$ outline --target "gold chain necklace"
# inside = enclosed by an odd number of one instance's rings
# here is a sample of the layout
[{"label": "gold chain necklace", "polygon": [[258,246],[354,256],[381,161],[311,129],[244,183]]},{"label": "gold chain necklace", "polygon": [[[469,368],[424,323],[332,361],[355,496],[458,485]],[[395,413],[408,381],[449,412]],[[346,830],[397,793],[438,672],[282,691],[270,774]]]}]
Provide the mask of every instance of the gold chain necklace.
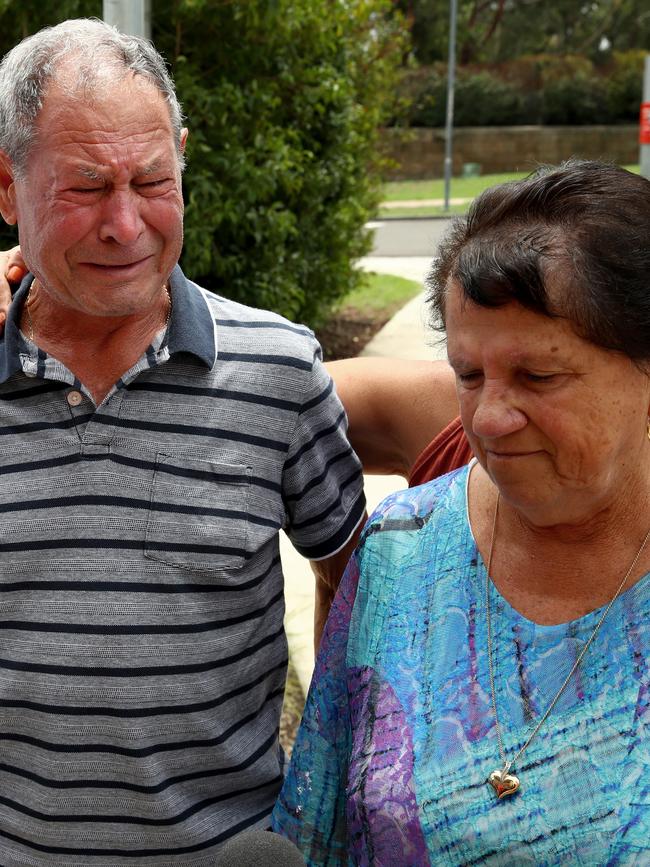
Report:
[{"label": "gold chain necklace", "polygon": [[28,338],[32,343],[34,336],[34,329],[33,322],[30,310],[31,294],[31,285],[26,298],[25,305],[25,310],[27,315],[29,330]]},{"label": "gold chain necklace", "polygon": [[[27,317],[29,329],[28,338],[33,343],[34,335],[34,327],[30,309],[31,297],[31,292],[32,286],[30,286],[24,305]],[[164,288],[167,300],[167,309],[165,321],[163,326],[166,330],[170,321],[172,309],[172,297],[168,285],[164,284]]]},{"label": "gold chain necklace", "polygon": [[491,772],[487,780],[499,799],[512,795],[520,788],[520,779],[511,771],[535,737],[551,713],[599,631],[609,612],[621,592],[637,563],[650,537],[649,530],[610,602],[604,610],[568,674],[543,714],[528,736],[523,745],[511,760],[507,760],[504,748],[501,729],[498,717],[494,676],[492,627],[490,603],[490,576],[500,498],[501,494],[497,493],[485,582],[485,596],[487,631],[488,668],[496,735],[502,767]]}]

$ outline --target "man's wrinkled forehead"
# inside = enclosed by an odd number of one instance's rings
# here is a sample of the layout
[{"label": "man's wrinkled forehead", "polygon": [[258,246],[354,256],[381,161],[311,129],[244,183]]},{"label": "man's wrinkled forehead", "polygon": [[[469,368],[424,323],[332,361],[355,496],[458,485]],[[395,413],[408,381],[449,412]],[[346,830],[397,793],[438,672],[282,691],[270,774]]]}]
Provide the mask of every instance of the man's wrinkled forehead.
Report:
[{"label": "man's wrinkled forehead", "polygon": [[46,106],[68,102],[75,104],[80,108],[92,109],[101,107],[102,103],[113,98],[117,95],[127,101],[129,92],[141,93],[153,103],[164,98],[154,83],[144,76],[122,66],[111,58],[104,58],[93,67],[81,69],[74,63],[74,57],[64,59],[56,68],[43,93],[41,113]]},{"label": "man's wrinkled forehead", "polygon": [[104,144],[103,157],[113,144],[119,149],[125,142],[131,142],[136,149],[138,141],[146,139],[154,143],[154,148],[140,167],[145,174],[153,173],[161,161],[168,162],[172,152],[176,151],[173,128],[167,102],[158,89],[147,79],[129,72],[119,81],[106,79],[97,81],[93,87],[76,87],[69,74],[53,80],[46,89],[41,110],[34,128],[36,146],[30,156],[41,158],[43,152],[37,153],[40,148],[49,149],[53,157],[64,157],[67,146],[77,143],[82,151],[88,150],[82,171],[94,171],[96,148]]},{"label": "man's wrinkled forehead", "polygon": [[81,55],[76,51],[72,51],[55,66],[50,79],[44,89],[39,113],[36,119],[34,131],[37,137],[44,111],[51,115],[53,108],[66,105],[82,111],[101,111],[103,105],[117,98],[126,104],[134,94],[143,105],[164,105],[164,113],[170,133],[173,137],[173,126],[169,102],[156,84],[148,77],[123,66],[112,54],[101,52],[91,64],[87,57]]}]

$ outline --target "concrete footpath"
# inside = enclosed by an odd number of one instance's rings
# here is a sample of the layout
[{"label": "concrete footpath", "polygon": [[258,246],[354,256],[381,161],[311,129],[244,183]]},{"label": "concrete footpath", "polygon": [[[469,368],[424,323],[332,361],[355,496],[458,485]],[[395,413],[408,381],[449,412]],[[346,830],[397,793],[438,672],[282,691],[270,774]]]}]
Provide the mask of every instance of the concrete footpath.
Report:
[{"label": "concrete footpath", "polygon": [[[314,664],[313,642],[314,578],[309,564],[295,552],[285,536],[281,533],[281,553],[285,577],[286,616],[285,620],[291,659],[306,693]],[[364,348],[362,355],[428,360],[445,357],[444,347],[437,336],[427,329],[423,291],[398,312]],[[430,266],[431,257],[369,257],[360,261],[360,267],[379,273],[391,274],[422,282]],[[370,475],[365,477],[365,487],[369,513],[387,494],[405,487],[405,480],[399,476],[378,476]]]}]

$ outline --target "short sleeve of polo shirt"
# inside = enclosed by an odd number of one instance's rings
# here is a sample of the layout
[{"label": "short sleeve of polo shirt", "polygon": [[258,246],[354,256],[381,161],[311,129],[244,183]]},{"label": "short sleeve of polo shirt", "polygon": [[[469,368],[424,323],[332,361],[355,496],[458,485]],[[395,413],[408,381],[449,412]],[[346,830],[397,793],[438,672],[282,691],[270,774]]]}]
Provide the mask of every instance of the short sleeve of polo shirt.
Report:
[{"label": "short sleeve of polo shirt", "polygon": [[283,494],[287,517],[286,531],[295,548],[304,556],[313,560],[323,559],[334,554],[344,546],[363,517],[365,506],[362,470],[359,460],[347,440],[347,417],[334,388],[333,382],[322,363],[320,345],[314,340],[314,359],[310,370],[306,371],[302,403],[296,422],[283,471]]}]

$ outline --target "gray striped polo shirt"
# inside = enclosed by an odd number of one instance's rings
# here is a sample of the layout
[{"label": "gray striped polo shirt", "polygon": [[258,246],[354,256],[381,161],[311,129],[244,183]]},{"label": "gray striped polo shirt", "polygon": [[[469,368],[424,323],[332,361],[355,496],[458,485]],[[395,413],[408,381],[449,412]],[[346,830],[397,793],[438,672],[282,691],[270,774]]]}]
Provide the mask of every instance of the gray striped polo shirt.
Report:
[{"label": "gray striped polo shirt", "polygon": [[178,267],[170,280],[173,306],[170,324],[97,408],[80,382],[64,366],[26,340],[17,327],[29,280],[20,289],[0,345],[0,862],[7,867],[209,866],[220,843],[246,827],[265,827],[280,786],[283,762],[277,734],[287,665],[283,588],[277,533],[284,528],[301,554],[315,559],[334,554],[350,537],[364,510],[360,466],[345,437],[346,419],[311,332],[274,315],[211,295],[185,279]]}]

